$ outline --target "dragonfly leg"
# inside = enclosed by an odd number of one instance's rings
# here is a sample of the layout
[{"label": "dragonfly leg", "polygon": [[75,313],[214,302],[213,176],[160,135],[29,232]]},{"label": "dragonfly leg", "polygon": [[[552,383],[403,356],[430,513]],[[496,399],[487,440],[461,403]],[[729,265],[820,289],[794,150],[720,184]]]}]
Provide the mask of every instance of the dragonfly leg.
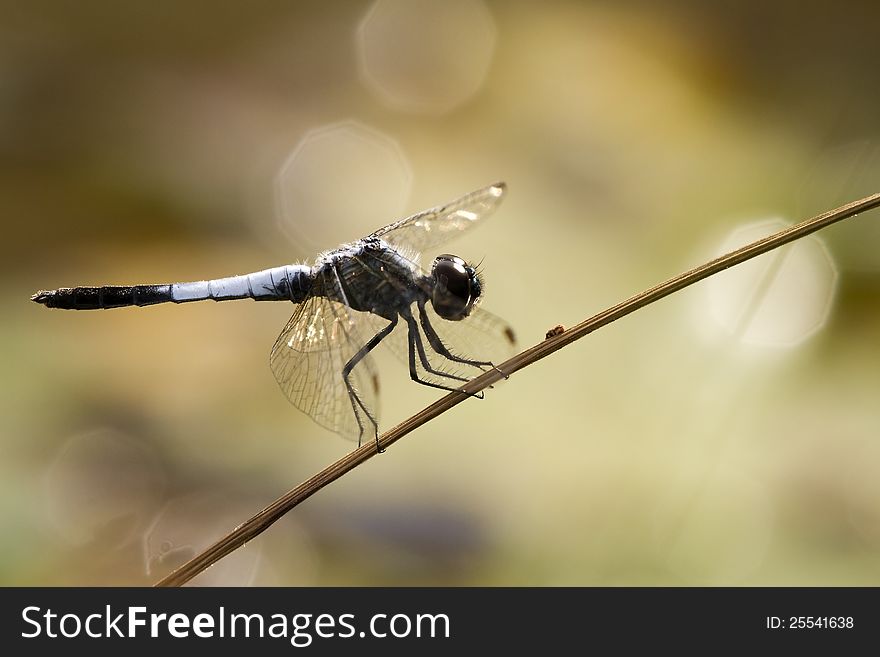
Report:
[{"label": "dragonfly leg", "polygon": [[385,452],[379,447],[378,424],[372,413],[359,397],[350,380],[350,375],[355,366],[375,348],[396,326],[398,319],[395,315],[388,325],[371,338],[344,366],[342,373],[351,404],[360,428],[359,447],[363,436],[364,428],[358,408],[364,413],[374,428],[377,453]]},{"label": "dragonfly leg", "polygon": [[[423,385],[449,391],[458,391],[460,389],[424,380],[419,377],[416,365],[416,352],[424,368],[430,373],[440,376],[460,381],[467,382],[469,379],[439,371],[432,367],[427,358],[415,318],[410,314],[405,314],[405,318],[407,322],[408,332],[409,361],[410,375],[412,380]],[[483,392],[478,393],[465,393],[479,399],[483,399]]]},{"label": "dragonfly leg", "polygon": [[408,329],[414,332],[414,337],[413,342],[420,361],[425,370],[429,373],[445,378],[462,382],[469,382],[469,378],[446,372],[439,370],[432,366],[428,358],[416,324],[414,319],[410,315],[407,319]]},{"label": "dragonfly leg", "polygon": [[420,301],[418,303],[420,323],[431,347],[435,352],[451,361],[473,366],[481,369],[485,367],[494,368],[493,362],[487,361],[478,361],[457,356],[448,350],[431,324],[426,313],[424,302]]}]

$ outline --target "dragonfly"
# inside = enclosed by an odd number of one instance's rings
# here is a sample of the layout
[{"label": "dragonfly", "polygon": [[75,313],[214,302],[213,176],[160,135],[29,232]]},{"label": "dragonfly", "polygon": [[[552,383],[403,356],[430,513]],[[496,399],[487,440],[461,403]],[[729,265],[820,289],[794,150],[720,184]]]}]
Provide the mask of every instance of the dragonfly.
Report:
[{"label": "dragonfly", "polygon": [[428,272],[419,264],[422,253],[466,232],[492,214],[505,196],[506,184],[496,183],[394,222],[358,240],[319,254],[313,264],[289,264],[248,274],[202,281],[154,285],[129,285],[84,286],[36,292],[31,300],[53,309],[89,310],[171,303],[244,299],[291,302],[298,305],[272,348],[269,361],[272,372],[286,397],[318,424],[360,445],[367,434],[372,433],[379,450],[379,378],[372,352],[382,342],[408,366],[410,378],[420,384],[452,392],[512,354],[517,340],[510,325],[481,307],[486,285],[481,271],[461,257],[446,253],[436,255]]}]

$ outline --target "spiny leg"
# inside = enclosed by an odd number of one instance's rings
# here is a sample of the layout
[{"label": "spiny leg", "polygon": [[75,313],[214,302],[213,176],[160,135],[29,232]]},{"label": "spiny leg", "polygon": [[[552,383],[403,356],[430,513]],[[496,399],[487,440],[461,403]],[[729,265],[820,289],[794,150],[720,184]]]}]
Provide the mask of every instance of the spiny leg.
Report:
[{"label": "spiny leg", "polygon": [[428,373],[453,380],[463,382],[469,382],[469,378],[446,372],[436,369],[429,361],[417,326],[414,319],[408,309],[405,315],[407,322],[408,331],[413,331],[413,342],[422,365]]},{"label": "spiny leg", "polygon": [[392,331],[397,323],[398,319],[396,315],[386,327],[381,330],[375,335],[347,362],[342,371],[343,379],[347,389],[351,404],[360,428],[359,445],[360,446],[364,428],[358,412],[358,406],[374,426],[377,453],[385,452],[379,448],[378,424],[371,411],[367,408],[354,389],[349,378],[354,367]]},{"label": "spiny leg", "polygon": [[[343,378],[356,421],[359,428],[358,447],[361,447],[364,430],[364,426],[358,408],[362,409],[373,425],[377,443],[377,453],[378,451],[378,423],[357,394],[350,382],[349,376],[354,367],[364,358],[369,349],[364,352],[365,344],[349,361],[343,369]],[[332,272],[336,280],[336,290],[345,306],[351,306],[339,272],[338,262],[332,268]]]},{"label": "spiny leg", "polygon": [[[439,371],[430,366],[424,348],[415,318],[411,314],[407,313],[404,317],[407,322],[408,334],[408,346],[410,375],[412,380],[423,385],[449,391],[460,391],[460,389],[420,379],[416,367],[416,354],[418,351],[419,359],[427,371],[436,375],[465,382],[469,380],[464,378]],[[464,393],[470,396],[480,399],[484,398],[482,392],[478,393]]]},{"label": "spiny leg", "polygon": [[496,366],[492,361],[477,361],[460,357],[453,354],[447,349],[429,321],[428,316],[425,309],[424,302],[418,302],[419,311],[421,324],[432,348],[439,354],[454,362],[462,363],[474,366],[485,372],[485,367],[498,371],[505,379],[509,379],[509,375]]},{"label": "spiny leg", "polygon": [[457,356],[448,350],[429,321],[423,301],[419,301],[418,304],[420,322],[430,345],[435,352],[451,361],[469,365],[482,369],[484,367],[494,367],[493,363],[489,361],[477,361]]}]

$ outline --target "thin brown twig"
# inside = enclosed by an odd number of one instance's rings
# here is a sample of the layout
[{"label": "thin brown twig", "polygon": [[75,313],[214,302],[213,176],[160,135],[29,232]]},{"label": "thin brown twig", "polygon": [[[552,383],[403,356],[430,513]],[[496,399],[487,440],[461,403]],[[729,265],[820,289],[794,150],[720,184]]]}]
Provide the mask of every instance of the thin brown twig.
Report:
[{"label": "thin brown twig", "polygon": [[[451,392],[385,433],[379,439],[379,448],[383,450],[414,430],[482,390],[596,330],[688,286],[724,270],[862,212],[880,206],[880,192],[827,212],[792,226],[678,275],[644,291],[520,353],[462,386],[459,391]],[[295,507],[318,491],[377,454],[377,444],[371,440],[288,492],[205,550],[158,582],[156,587],[180,586],[260,534]]]}]

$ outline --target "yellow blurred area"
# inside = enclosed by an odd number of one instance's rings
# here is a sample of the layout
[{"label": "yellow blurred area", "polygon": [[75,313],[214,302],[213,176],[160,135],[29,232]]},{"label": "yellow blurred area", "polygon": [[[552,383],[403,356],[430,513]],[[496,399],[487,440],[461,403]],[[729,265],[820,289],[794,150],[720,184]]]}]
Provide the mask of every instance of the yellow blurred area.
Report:
[{"label": "yellow blurred area", "polygon": [[[286,403],[267,365],[268,353],[293,307],[244,301],[83,312],[50,311],[27,300],[38,289],[94,284],[166,283],[220,277],[303,261],[395,219],[502,179],[510,190],[497,215],[447,249],[484,265],[487,309],[512,323],[523,347],[712,256],[747,228],[771,220],[791,223],[880,190],[877,3],[529,2],[434,2],[88,2],[9,2],[0,7],[0,302],[0,447],[0,583],[7,585],[148,584],[352,447]],[[675,295],[580,341],[449,412],[309,500],[241,552],[193,581],[207,585],[877,585],[880,525],[880,214],[874,211],[824,231],[811,243]],[[405,366],[381,353],[383,427],[389,428],[439,396],[411,382]]]}]

